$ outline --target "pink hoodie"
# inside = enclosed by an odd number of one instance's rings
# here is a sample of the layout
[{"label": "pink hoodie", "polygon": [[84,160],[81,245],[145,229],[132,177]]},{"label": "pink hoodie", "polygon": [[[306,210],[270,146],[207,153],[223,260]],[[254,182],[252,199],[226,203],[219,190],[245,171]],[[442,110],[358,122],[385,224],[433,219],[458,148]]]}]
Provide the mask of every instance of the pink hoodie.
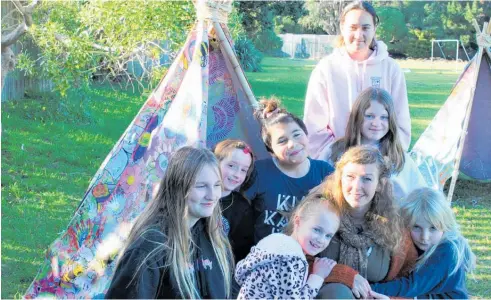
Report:
[{"label": "pink hoodie", "polygon": [[377,48],[367,60],[361,62],[353,61],[344,48],[336,48],[332,54],[322,59],[317,65],[313,71],[310,78],[307,91],[304,110],[304,121],[308,130],[311,157],[315,159],[324,159],[334,141],[344,136],[352,106],[361,91],[371,86],[385,89],[390,93],[393,99],[402,146],[406,151],[410,145],[411,133],[411,126],[405,79],[402,71],[396,62],[388,56],[387,47],[383,42],[377,40]]}]

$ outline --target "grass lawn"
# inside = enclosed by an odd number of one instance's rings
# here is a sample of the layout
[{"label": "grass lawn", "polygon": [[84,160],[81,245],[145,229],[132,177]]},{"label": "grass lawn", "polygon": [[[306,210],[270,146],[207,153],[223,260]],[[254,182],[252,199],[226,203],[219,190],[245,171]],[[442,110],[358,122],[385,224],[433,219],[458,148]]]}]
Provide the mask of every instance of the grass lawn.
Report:
[{"label": "grass lawn", "polygon": [[[115,91],[107,87],[94,87],[89,93],[89,111],[96,123],[77,122],[76,118],[66,120],[51,112],[54,106],[46,106],[38,100],[23,100],[2,105],[2,187],[2,244],[2,298],[20,298],[36,275],[48,245],[64,230],[97,169],[136,114],[146,98],[138,93]],[[468,288],[473,296],[481,298],[488,297],[491,287],[491,242],[488,235],[491,230],[491,184],[459,180],[455,194],[455,208],[464,233],[469,239],[478,259],[478,267],[474,280],[468,280]],[[418,64],[415,69],[406,61],[400,65],[411,70],[406,76],[408,87],[413,130],[413,143],[419,136],[445,100],[458,76],[452,65],[445,69],[432,69],[430,64]],[[303,114],[303,101],[308,80],[315,62],[285,59],[265,58],[263,62],[264,72],[247,74],[256,97],[277,95],[292,112],[299,115]]]}]

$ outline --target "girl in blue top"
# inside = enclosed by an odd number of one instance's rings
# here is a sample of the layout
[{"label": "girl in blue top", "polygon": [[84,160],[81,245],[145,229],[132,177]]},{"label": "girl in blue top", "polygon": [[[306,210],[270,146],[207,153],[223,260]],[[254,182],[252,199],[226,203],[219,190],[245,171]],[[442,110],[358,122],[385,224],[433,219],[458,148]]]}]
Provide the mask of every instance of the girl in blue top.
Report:
[{"label": "girl in blue top", "polygon": [[384,298],[384,295],[402,297],[459,299],[468,298],[468,294],[465,285],[465,274],[472,271],[475,265],[475,257],[467,241],[461,234],[454,214],[449,203],[441,192],[428,188],[422,188],[414,191],[408,196],[407,201],[401,206],[401,212],[411,232],[412,239],[420,255],[414,269],[408,277],[400,278],[389,282],[372,284],[372,298]]},{"label": "girl in blue top", "polygon": [[254,209],[255,227],[255,243],[270,234],[281,232],[287,221],[281,211],[290,211],[308,194],[309,190],[321,183],[326,176],[333,172],[333,168],[326,162],[308,158],[309,149],[308,145],[307,130],[302,120],[280,107],[279,100],[273,98],[269,100],[261,100],[259,109],[255,113],[256,118],[262,123],[261,135],[267,149],[272,154],[271,158],[257,161],[255,165],[256,173],[256,179],[254,183],[246,192],[246,197],[250,200]]}]

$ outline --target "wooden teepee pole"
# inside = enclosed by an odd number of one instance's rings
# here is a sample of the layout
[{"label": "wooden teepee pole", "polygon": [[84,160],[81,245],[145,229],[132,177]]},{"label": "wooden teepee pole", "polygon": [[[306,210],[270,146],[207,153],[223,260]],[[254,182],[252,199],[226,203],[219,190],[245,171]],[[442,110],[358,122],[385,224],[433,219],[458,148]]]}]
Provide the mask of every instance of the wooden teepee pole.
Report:
[{"label": "wooden teepee pole", "polygon": [[220,43],[225,52],[226,57],[228,58],[232,65],[234,71],[238,78],[239,82],[243,89],[249,102],[253,107],[257,107],[257,101],[251,89],[243,71],[241,68],[236,56],[219,22],[213,20],[213,26],[218,37]]},{"label": "wooden teepee pole", "polygon": [[[480,67],[481,62],[483,53],[483,47],[479,46],[477,54],[476,54],[474,79],[467,110],[464,121],[464,125],[459,142],[456,160],[452,174],[452,179],[447,197],[447,201],[451,202],[459,173],[461,158],[463,151],[469,123],[471,111],[472,111],[473,103]],[[476,29],[476,37],[481,32],[476,20],[474,18],[473,24]],[[482,34],[489,34],[488,28],[488,23],[486,22],[483,27]]]}]

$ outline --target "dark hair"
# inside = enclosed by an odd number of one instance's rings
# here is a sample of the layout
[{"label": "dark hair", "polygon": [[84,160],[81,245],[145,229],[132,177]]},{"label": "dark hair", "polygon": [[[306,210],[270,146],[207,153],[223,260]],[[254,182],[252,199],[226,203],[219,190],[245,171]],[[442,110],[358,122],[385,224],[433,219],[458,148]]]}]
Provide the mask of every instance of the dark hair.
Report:
[{"label": "dark hair", "polygon": [[[345,6],[341,14],[340,21],[341,28],[344,23],[347,13],[353,10],[361,10],[365,11],[371,15],[375,28],[381,22],[373,6],[369,2],[365,1],[354,1]],[[342,35],[338,35],[336,41],[336,47],[340,47],[344,46],[344,40]],[[372,50],[374,50],[376,46],[376,41],[375,37],[374,37],[369,47]]]},{"label": "dark hair", "polygon": [[276,124],[282,124],[295,123],[303,130],[306,135],[308,135],[308,132],[306,126],[302,120],[296,116],[280,106],[280,100],[275,97],[270,97],[272,98],[260,100],[259,107],[255,112],[254,115],[261,123],[261,134],[262,138],[267,150],[271,153],[273,152],[271,145],[271,136],[269,132],[270,127]]}]

